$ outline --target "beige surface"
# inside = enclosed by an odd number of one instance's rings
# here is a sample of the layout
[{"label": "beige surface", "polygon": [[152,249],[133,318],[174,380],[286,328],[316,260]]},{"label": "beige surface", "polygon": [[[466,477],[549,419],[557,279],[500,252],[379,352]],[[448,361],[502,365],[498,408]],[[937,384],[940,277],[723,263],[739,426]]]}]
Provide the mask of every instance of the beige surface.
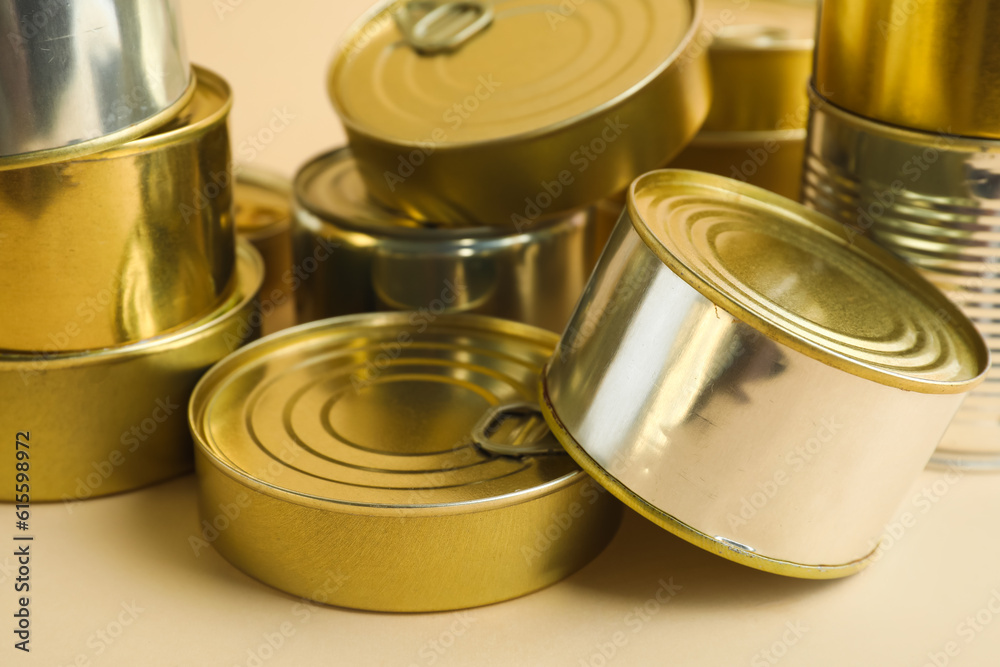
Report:
[{"label": "beige surface", "polygon": [[[1000,613],[1000,594],[1000,529],[1000,476],[927,473],[914,485],[905,508],[909,525],[872,568],[851,579],[832,582],[796,581],[756,572],[703,553],[630,514],[612,546],[587,568],[564,582],[523,599],[461,613],[406,616],[362,613],[310,606],[248,579],[208,549],[195,554],[188,539],[198,531],[194,478],[188,477],[131,494],[72,505],[35,506],[32,519],[33,638],[30,656],[13,649],[13,507],[0,505],[0,568],[1,665],[189,666],[428,665],[810,665],[924,665],[937,652],[937,665],[996,665],[1000,660]],[[307,1],[225,0],[236,7],[220,21],[210,0],[183,1],[192,57],[226,76],[235,87],[234,146],[267,125],[275,106],[296,116],[253,161],[290,174],[296,164],[342,139],[323,91],[324,72],[333,37],[367,4],[365,0]],[[660,586],[671,582],[680,588],[672,598]],[[280,648],[260,653],[269,635]],[[964,619],[980,612],[979,632]],[[774,646],[782,658],[763,655]],[[798,625],[799,638],[785,624]]]}]

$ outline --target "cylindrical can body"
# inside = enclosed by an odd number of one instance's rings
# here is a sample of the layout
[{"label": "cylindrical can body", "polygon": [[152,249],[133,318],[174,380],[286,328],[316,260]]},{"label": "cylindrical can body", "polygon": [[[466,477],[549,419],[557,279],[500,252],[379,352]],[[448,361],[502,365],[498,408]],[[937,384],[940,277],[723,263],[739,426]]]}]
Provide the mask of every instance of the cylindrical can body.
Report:
[{"label": "cylindrical can body", "polygon": [[[986,337],[994,354],[1000,352],[1000,301],[996,297],[1000,254],[995,247],[1000,235],[1000,197],[995,186],[1000,178],[1000,141],[907,130],[865,119],[821,100],[816,95],[805,162],[803,202],[841,222],[852,236],[869,236],[913,265],[964,310]],[[986,381],[967,398],[935,455],[937,461],[982,466],[1000,467],[1000,365],[995,365]]]},{"label": "cylindrical can body", "polygon": [[610,232],[609,217],[593,207],[526,226],[520,233],[480,227],[456,228],[429,228],[385,209],[370,200],[348,152],[343,149],[321,157],[302,168],[296,180],[296,261],[293,276],[299,321],[308,321],[337,315],[384,310],[413,310],[432,318],[446,312],[468,312],[498,316],[558,331],[564,326]]},{"label": "cylindrical can body", "polygon": [[286,179],[268,172],[252,169],[243,169],[238,172],[234,196],[235,208],[235,225],[238,236],[251,242],[264,259],[265,277],[260,293],[260,303],[263,320],[261,332],[264,336],[296,324],[294,294],[290,285],[292,278],[292,201],[291,184]]},{"label": "cylindrical can body", "polygon": [[[170,335],[112,349],[47,356],[0,354],[0,425],[6,432],[30,432],[30,498],[35,501],[76,501],[130,490],[186,472],[192,467],[192,447],[186,417],[188,397],[205,370],[255,335],[254,325],[258,323],[255,298],[264,272],[259,255],[248,244],[239,249],[239,283],[231,298],[201,320]],[[15,470],[13,465],[0,469],[0,500],[15,500]]]},{"label": "cylindrical can body", "polygon": [[226,82],[202,69],[197,69],[198,89],[193,99],[170,125],[156,133],[88,157],[0,172],[0,303],[5,325],[0,328],[0,350],[59,353],[123,345],[157,336],[194,321],[218,306],[231,290],[235,257],[229,136],[226,122],[232,99]]},{"label": "cylindrical can body", "polygon": [[63,160],[97,152],[145,134],[170,120],[193,92],[194,77],[188,64],[175,0],[115,0],[96,4],[35,0],[7,3],[0,11],[0,88],[0,170]]}]

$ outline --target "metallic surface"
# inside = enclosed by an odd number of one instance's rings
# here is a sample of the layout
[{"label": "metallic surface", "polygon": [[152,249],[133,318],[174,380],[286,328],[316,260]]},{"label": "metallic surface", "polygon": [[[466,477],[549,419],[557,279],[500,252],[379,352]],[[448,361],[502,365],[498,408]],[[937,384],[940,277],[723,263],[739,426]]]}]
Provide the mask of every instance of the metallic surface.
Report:
[{"label": "metallic surface", "polygon": [[174,117],[193,92],[194,80],[186,55],[174,0],[112,0],[98,3],[49,0],[24,0],[4,3],[0,13],[0,115],[0,170],[78,157],[112,147],[147,133]]},{"label": "metallic surface", "polygon": [[[868,120],[828,104],[814,104],[805,168],[803,202],[837,219],[852,237],[868,236],[918,268],[930,280],[964,310],[986,336],[995,357],[1000,353],[1000,301],[997,297],[1000,229],[1000,141],[970,139],[951,135],[908,131]],[[1000,468],[1000,364],[995,364],[985,383],[968,397],[934,457],[939,461]]]},{"label": "metallic surface", "polygon": [[543,377],[541,394],[547,420],[572,456],[619,498],[662,527],[718,555],[766,571],[809,579],[844,576],[864,567],[886,523],[925,464],[966,392],[982,379],[990,355],[971,322],[909,267],[864,238],[850,242],[842,226],[800,205],[753,186],[702,173],[669,170],[647,174],[633,184],[627,209]]},{"label": "metallic surface", "polygon": [[295,182],[296,212],[296,271],[293,275],[299,321],[308,321],[336,315],[383,310],[417,310],[434,317],[443,312],[471,312],[498,316],[558,331],[565,325],[610,233],[612,217],[594,207],[527,226],[519,233],[481,227],[428,227],[371,201],[348,149],[340,149],[314,159],[300,170]]},{"label": "metallic surface", "polygon": [[234,195],[235,210],[234,221],[238,236],[251,242],[263,258],[265,266],[265,277],[260,296],[262,312],[264,319],[261,328],[262,335],[267,335],[295,324],[295,313],[294,294],[290,287],[293,257],[292,242],[292,200],[291,183],[285,178],[259,169],[245,168],[238,171]]},{"label": "metallic surface", "polygon": [[[259,580],[294,595],[340,606],[382,611],[435,611],[487,604],[529,593],[566,577],[594,558],[614,535],[622,508],[566,456],[501,457],[488,454],[472,443],[471,430],[491,406],[533,399],[540,369],[558,339],[554,334],[516,323],[476,316],[442,316],[428,323],[414,312],[343,317],[299,326],[250,345],[212,369],[196,388],[190,407],[190,422],[196,441],[202,518],[210,525],[222,507],[239,506],[239,516],[212,543],[234,565]],[[339,585],[323,587],[336,574]]]},{"label": "metallic surface", "polygon": [[916,129],[960,135],[1000,138],[1000,43],[995,34],[1000,21],[1000,4],[992,0],[970,0],[963,2],[900,2],[896,0],[823,0],[819,19],[815,80],[818,89],[839,107],[878,121]]},{"label": "metallic surface", "polygon": [[226,83],[207,70],[197,69],[198,91],[180,115],[157,132],[96,155],[0,173],[0,311],[5,321],[0,329],[0,350],[23,352],[57,352],[86,350],[131,343],[166,333],[203,317],[229,296],[235,262],[229,139],[226,121],[232,100]]},{"label": "metallic surface", "polygon": [[457,227],[475,223],[511,229],[543,215],[576,209],[623,190],[636,175],[666,163],[694,135],[708,111],[709,91],[705,47],[709,35],[700,31],[699,5],[688,0],[591,0],[568,11],[536,0],[502,0],[493,4],[493,24],[451,53],[425,56],[409,44],[391,17],[414,3],[403,0],[384,2],[356,23],[340,47],[329,73],[329,93],[344,125],[367,187],[375,198],[417,220]]},{"label": "metallic surface", "polygon": [[[35,501],[74,501],[130,490],[181,474],[192,467],[192,446],[186,418],[187,399],[203,372],[255,334],[251,322],[264,269],[260,258],[250,245],[241,243],[239,250],[239,285],[230,298],[201,320],[169,335],[121,347],[89,352],[48,355],[0,354],[0,427],[6,432],[31,431],[31,499]],[[0,468],[0,500],[12,501],[15,493],[15,467],[11,465]]]}]

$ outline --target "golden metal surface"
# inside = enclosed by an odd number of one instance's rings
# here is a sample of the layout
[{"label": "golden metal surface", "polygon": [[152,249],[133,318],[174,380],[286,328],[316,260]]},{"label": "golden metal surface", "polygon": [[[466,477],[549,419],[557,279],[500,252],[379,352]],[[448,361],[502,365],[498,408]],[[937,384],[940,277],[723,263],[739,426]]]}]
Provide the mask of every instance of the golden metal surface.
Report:
[{"label": "golden metal surface", "polygon": [[965,401],[934,457],[953,464],[1000,467],[1000,356],[1000,302],[997,298],[1000,228],[994,184],[1000,177],[1000,141],[905,130],[869,120],[822,102],[816,92],[805,166],[803,201],[837,220],[851,237],[869,236],[922,271],[923,275],[948,295],[971,318],[987,338],[997,360],[990,378]]},{"label": "golden metal surface", "polygon": [[294,293],[291,288],[292,262],[292,200],[291,183],[283,177],[261,170],[244,168],[239,171],[234,191],[235,212],[234,216],[236,232],[241,237],[251,242],[264,259],[265,276],[260,295],[263,319],[261,330],[262,335],[267,335],[296,324]]},{"label": "golden metal surface", "polygon": [[[186,417],[187,399],[203,372],[255,334],[251,325],[256,311],[255,297],[262,281],[263,263],[254,249],[243,241],[238,248],[238,286],[222,305],[196,322],[168,335],[129,345],[97,351],[51,355],[0,354],[0,428],[7,432],[31,431],[31,499],[39,501],[75,501],[134,489],[183,473],[192,467],[192,445]],[[15,491],[15,466],[0,468],[0,500],[13,501]]]},{"label": "golden metal surface", "polygon": [[0,331],[0,351],[57,353],[124,345],[175,330],[201,318],[225,300],[232,289],[234,261],[229,137],[226,122],[231,103],[229,87],[218,77],[204,69],[196,69],[198,85],[194,98],[178,117],[158,132],[104,152],[74,160],[0,172],[0,311],[5,319]]},{"label": "golden metal surface", "polygon": [[815,81],[818,89],[839,107],[875,120],[915,129],[969,136],[1000,138],[1000,40],[996,39],[996,28],[1000,23],[1000,4],[992,0],[969,0],[965,2],[899,2],[895,0],[823,0],[817,38]]},{"label": "golden metal surface", "polygon": [[498,316],[558,331],[565,325],[610,233],[621,207],[612,217],[595,207],[536,223],[519,233],[483,227],[428,227],[370,201],[349,149],[340,149],[317,158],[303,167],[296,178],[296,265],[299,270],[293,277],[299,321],[308,321],[336,315],[383,310],[415,310],[434,315],[444,312],[471,312]]},{"label": "golden metal surface", "polygon": [[[433,611],[487,604],[529,593],[564,578],[597,556],[615,532],[622,508],[565,455],[506,457],[490,455],[472,443],[472,429],[491,406],[534,400],[539,371],[558,339],[554,334],[516,323],[478,316],[444,315],[427,322],[414,312],[342,317],[299,326],[250,345],[209,371],[196,389],[190,405],[190,423],[196,438],[202,517],[210,526],[223,507],[239,506],[239,513],[212,543],[221,554],[246,573],[285,592],[334,605],[382,611]],[[339,584],[332,590],[322,584],[333,576]]]},{"label": "golden metal surface", "polygon": [[430,54],[407,41],[399,16],[420,2],[385,1],[355,24],[339,49],[329,73],[329,94],[343,122],[367,187],[376,198],[418,220],[450,225],[478,224],[510,228],[543,214],[576,209],[623,190],[640,172],[665,164],[695,133],[707,113],[709,96],[705,49],[708,36],[699,32],[698,6],[690,0],[591,0],[568,9],[532,0],[502,0],[492,3],[492,22],[448,52]]},{"label": "golden metal surface", "polygon": [[967,391],[983,379],[990,355],[971,322],[913,270],[863,237],[851,244],[841,225],[787,199],[749,185],[705,173],[668,170],[644,175],[632,185],[626,210],[543,376],[541,401],[548,421],[571,455],[629,505],[686,540],[751,567],[796,577],[825,578],[847,575],[863,567],[901,499],[924,466]]}]

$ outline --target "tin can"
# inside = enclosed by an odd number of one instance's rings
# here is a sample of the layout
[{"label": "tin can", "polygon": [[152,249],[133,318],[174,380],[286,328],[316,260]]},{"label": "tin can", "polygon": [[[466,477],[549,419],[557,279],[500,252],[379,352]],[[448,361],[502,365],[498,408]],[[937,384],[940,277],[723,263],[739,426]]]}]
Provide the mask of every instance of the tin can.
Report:
[{"label": "tin can", "polygon": [[641,176],[631,187],[628,206],[557,349],[542,375],[541,404],[552,430],[579,464],[626,504],[665,529],[713,553],[757,569],[802,578],[834,578],[857,572],[869,562],[885,525],[929,458],[966,392],[981,381],[989,365],[989,351],[971,321],[914,270],[866,238],[850,239],[840,224],[797,203],[751,185],[700,172],[666,170]]},{"label": "tin can", "polygon": [[708,53],[712,77],[712,104],[704,124],[693,140],[671,163],[670,167],[711,172],[754,184],[790,198],[798,198],[809,108],[807,91],[812,65],[816,4],[813,0],[760,0],[744,3],[727,0],[711,0],[705,4],[705,26],[715,36]]},{"label": "tin can", "polygon": [[[947,294],[978,325],[995,354],[1000,352],[1000,301],[996,297],[1000,259],[997,241],[1000,237],[1000,206],[995,188],[1000,179],[1000,140],[977,139],[946,134],[908,130],[862,118],[828,103],[814,105],[805,169],[803,202],[839,221],[851,237],[868,236],[921,270],[924,276]],[[1000,365],[995,365],[986,382],[969,396],[934,456],[939,463],[1000,468]]]},{"label": "tin can", "polygon": [[70,352],[128,344],[170,332],[195,321],[227,299],[233,287],[234,247],[229,137],[226,122],[231,103],[230,89],[220,78],[199,67],[196,95],[179,116],[155,133],[98,154],[56,163],[0,172],[0,308],[5,320],[0,330],[0,349],[18,352]]},{"label": "tin can", "polygon": [[[545,448],[532,423],[516,421],[513,431],[494,421],[494,406],[533,401],[539,371],[557,341],[555,334],[516,323],[479,316],[445,315],[426,323],[415,313],[381,313],[342,317],[298,326],[249,345],[211,369],[197,386],[190,405],[190,424],[196,440],[202,526],[216,538],[210,544],[235,566],[264,583],[302,598],[344,607],[395,612],[439,611],[488,604],[526,594],[565,578],[595,557],[612,538],[620,518],[620,505],[587,476],[554,442]],[[239,510],[223,530],[217,523],[228,506]],[[507,444],[510,455],[493,454],[493,443]]]},{"label": "tin can", "polygon": [[295,181],[296,213],[296,264],[292,278],[300,322],[338,315],[383,310],[418,310],[433,318],[445,312],[472,312],[503,317],[558,331],[564,326],[609,235],[608,216],[600,214],[594,207],[536,222],[519,232],[479,226],[457,227],[430,227],[381,206],[370,199],[349,149],[339,149],[314,159],[300,170]]},{"label": "tin can", "polygon": [[819,91],[843,110],[885,123],[930,132],[1000,139],[1000,46],[995,33],[1000,21],[1000,5],[992,0],[969,0],[965,2],[898,2],[894,0],[824,0],[820,11],[814,83]]},{"label": "tin can", "polygon": [[187,59],[174,0],[115,0],[101,3],[100,9],[77,7],[75,3],[52,0],[27,0],[10,4],[0,15],[0,61],[5,65],[0,71],[0,171],[80,157],[116,146],[143,135],[170,121],[194,94],[195,80]]},{"label": "tin can", "polygon": [[624,190],[630,181],[644,171],[665,164],[693,137],[708,111],[709,95],[705,48],[711,36],[700,30],[700,5],[692,0],[594,0],[556,5],[538,0],[510,0],[431,3],[420,0],[392,0],[383,2],[356,23],[339,48],[330,69],[328,87],[333,104],[343,122],[366,186],[376,199],[418,221],[451,226],[483,225],[512,229],[545,215],[577,209]]},{"label": "tin can", "polygon": [[291,184],[286,178],[258,169],[243,168],[238,173],[235,189],[235,226],[238,235],[251,242],[264,259],[265,276],[260,295],[261,308],[264,319],[261,328],[262,335],[267,335],[295,324],[294,294],[290,287],[292,271],[292,203]]},{"label": "tin can", "polygon": [[[250,244],[241,243],[238,249],[238,286],[229,299],[195,323],[165,336],[115,348],[44,356],[0,353],[0,425],[6,433],[28,432],[30,470],[28,474],[31,501],[75,501],[131,490],[181,474],[192,468],[192,447],[185,414],[188,397],[204,371],[257,333],[252,328],[256,306],[255,298],[263,277],[263,263]],[[0,468],[0,500],[15,501],[17,473],[13,465]]]}]

